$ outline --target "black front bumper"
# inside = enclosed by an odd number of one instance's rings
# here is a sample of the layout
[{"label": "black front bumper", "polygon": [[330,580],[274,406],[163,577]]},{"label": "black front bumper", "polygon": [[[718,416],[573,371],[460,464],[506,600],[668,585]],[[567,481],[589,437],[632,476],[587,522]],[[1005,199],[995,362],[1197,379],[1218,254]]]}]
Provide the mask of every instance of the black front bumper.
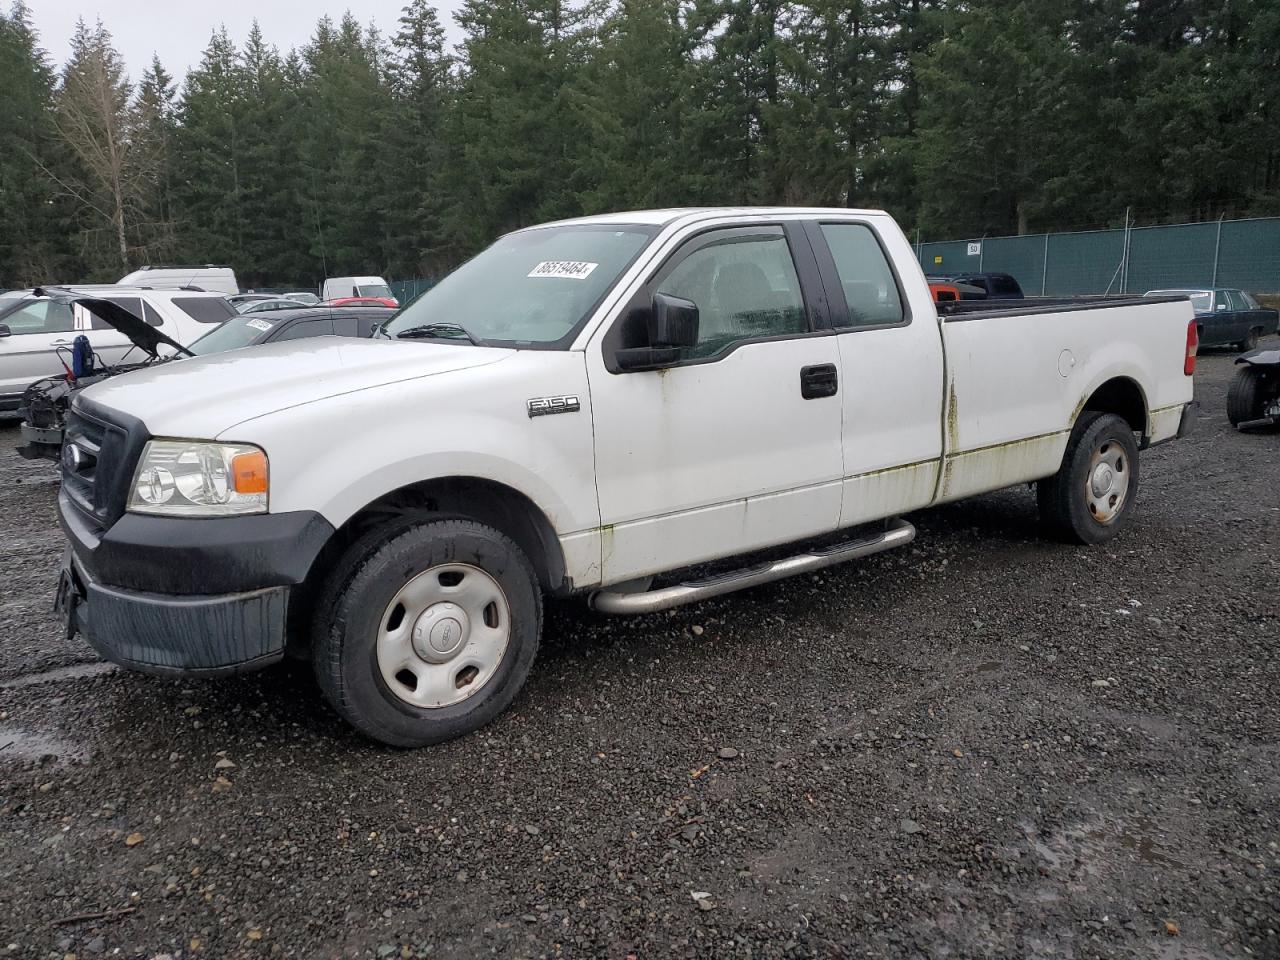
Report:
[{"label": "black front bumper", "polygon": [[61,571],[56,605],[69,634],[79,633],[105,658],[132,670],[173,675],[216,675],[253,671],[281,659],[284,653],[290,598],[303,581],[334,528],[311,511],[211,519],[168,518],[126,514],[101,533],[64,492],[59,495],[59,519],[70,543]]},{"label": "black front bumper", "polygon": [[290,587],[274,587],[236,594],[205,596],[182,596],[120,590],[97,583],[78,565],[68,550],[61,572],[55,605],[69,636],[78,633],[104,658],[132,670],[163,675],[217,676],[254,671],[282,659],[284,652]]}]

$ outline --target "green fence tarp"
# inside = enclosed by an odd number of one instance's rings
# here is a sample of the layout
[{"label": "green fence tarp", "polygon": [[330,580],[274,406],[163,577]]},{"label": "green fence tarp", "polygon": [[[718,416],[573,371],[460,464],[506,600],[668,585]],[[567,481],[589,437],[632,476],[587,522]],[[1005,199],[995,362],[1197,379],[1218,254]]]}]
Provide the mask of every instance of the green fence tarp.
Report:
[{"label": "green fence tarp", "polygon": [[1146,292],[1157,288],[1207,286],[1237,287],[1253,293],[1280,293],[1280,218],[1258,219],[1130,228],[1126,258],[1124,229],[921,243],[917,251],[925,273],[1002,272],[1013,275],[1027,295],[1063,296]]}]

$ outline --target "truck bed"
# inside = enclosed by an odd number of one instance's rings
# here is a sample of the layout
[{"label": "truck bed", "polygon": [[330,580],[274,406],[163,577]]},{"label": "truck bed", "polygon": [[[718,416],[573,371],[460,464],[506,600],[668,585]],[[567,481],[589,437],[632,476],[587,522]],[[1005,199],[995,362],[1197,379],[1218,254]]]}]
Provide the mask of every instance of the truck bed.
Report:
[{"label": "truck bed", "polygon": [[1169,303],[1189,300],[1184,296],[1159,296],[1145,297],[1133,295],[1098,295],[1073,297],[1028,297],[1023,299],[946,301],[937,304],[937,313],[946,321],[959,321],[1014,314],[1061,313],[1140,304]]}]

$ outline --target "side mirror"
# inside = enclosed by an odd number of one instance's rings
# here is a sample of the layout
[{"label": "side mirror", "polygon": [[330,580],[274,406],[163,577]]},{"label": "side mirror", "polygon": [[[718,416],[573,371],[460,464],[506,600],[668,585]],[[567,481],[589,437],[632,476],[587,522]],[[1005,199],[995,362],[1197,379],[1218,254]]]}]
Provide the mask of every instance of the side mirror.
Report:
[{"label": "side mirror", "polygon": [[691,301],[660,293],[655,295],[646,323],[649,346],[620,349],[615,355],[618,368],[628,372],[660,369],[672,366],[680,361],[682,351],[695,346],[698,340],[699,315],[697,305]]},{"label": "side mirror", "polygon": [[654,347],[677,348],[693,348],[698,342],[699,313],[697,305],[691,301],[659,293],[654,296],[648,327],[650,345]]},{"label": "side mirror", "polygon": [[0,338],[4,338],[8,337],[12,335],[12,331],[7,324],[0,323]]}]

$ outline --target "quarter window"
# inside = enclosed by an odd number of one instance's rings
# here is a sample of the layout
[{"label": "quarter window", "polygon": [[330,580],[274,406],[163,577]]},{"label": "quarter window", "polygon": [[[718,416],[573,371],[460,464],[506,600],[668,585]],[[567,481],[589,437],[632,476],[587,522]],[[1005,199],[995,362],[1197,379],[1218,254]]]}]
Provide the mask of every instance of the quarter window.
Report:
[{"label": "quarter window", "polygon": [[235,310],[225,298],[219,297],[176,297],[171,301],[175,306],[194,319],[203,323],[220,323],[237,315]]},{"label": "quarter window", "polygon": [[832,255],[848,308],[849,316],[844,326],[861,327],[900,323],[905,316],[897,285],[884,253],[871,229],[865,225],[853,223],[828,223],[820,226]]},{"label": "quarter window", "polygon": [[[142,299],[134,297],[103,297],[107,300],[121,307],[138,319],[143,319]],[[85,309],[89,315],[91,328],[96,330],[105,329],[115,329],[93,311]]]},{"label": "quarter window", "polygon": [[780,228],[770,228],[765,232],[744,236],[739,235],[701,245],[680,260],[656,291],[688,300],[699,308],[699,339],[690,356],[703,359],[722,353],[736,343],[755,338],[800,334],[807,331],[806,312],[798,278],[787,242]]}]

